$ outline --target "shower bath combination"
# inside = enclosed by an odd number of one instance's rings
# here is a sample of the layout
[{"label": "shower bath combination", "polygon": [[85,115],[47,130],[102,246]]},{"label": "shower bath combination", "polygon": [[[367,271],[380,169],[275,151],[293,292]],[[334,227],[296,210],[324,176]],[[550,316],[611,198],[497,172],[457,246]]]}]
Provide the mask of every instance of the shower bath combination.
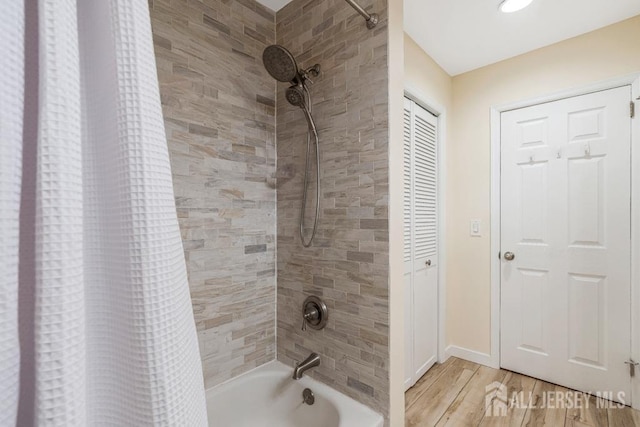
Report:
[{"label": "shower bath combination", "polygon": [[[288,102],[293,105],[302,109],[308,125],[305,169],[303,193],[299,226],[301,240],[304,247],[310,246],[316,233],[320,206],[320,164],[319,141],[317,130],[312,114],[312,103],[311,94],[306,83],[313,83],[309,77],[317,77],[320,72],[320,65],[316,64],[306,69],[299,69],[294,57],[288,50],[279,45],[270,45],[263,51],[263,62],[266,69],[272,77],[279,81],[292,83],[285,93]],[[306,240],[304,233],[305,216],[311,161],[311,141],[313,137],[316,156],[316,200],[315,213],[311,236]]]}]

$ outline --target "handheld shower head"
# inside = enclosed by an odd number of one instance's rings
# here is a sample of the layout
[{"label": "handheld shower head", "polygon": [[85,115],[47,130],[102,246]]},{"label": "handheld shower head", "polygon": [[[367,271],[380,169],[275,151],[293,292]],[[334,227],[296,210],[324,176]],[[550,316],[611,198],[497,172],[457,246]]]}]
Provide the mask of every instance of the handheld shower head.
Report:
[{"label": "handheld shower head", "polygon": [[290,87],[286,91],[286,98],[288,102],[292,105],[300,108],[303,112],[308,125],[309,132],[311,132],[317,139],[317,131],[316,126],[310,111],[306,95],[304,89],[302,85],[295,85]]},{"label": "handheld shower head", "polygon": [[301,108],[306,109],[306,105],[304,92],[300,85],[296,85],[289,87],[286,91],[286,98],[289,103],[293,105]]},{"label": "handheld shower head", "polygon": [[297,84],[287,88],[285,95],[288,102],[292,105],[301,108],[308,123],[309,129],[315,135],[317,135],[316,127],[310,111],[307,105],[307,100],[304,87],[302,84]]}]

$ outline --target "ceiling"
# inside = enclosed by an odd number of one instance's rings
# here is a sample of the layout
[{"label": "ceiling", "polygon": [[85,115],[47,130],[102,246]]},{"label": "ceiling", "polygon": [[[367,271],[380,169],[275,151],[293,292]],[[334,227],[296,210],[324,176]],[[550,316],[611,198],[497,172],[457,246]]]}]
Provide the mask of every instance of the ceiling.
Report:
[{"label": "ceiling", "polygon": [[[498,6],[502,0],[404,0],[404,31],[449,74],[453,76],[555,43],[620,21],[640,14],[640,0],[534,0],[530,6],[520,11],[509,14],[499,12]],[[257,0],[276,12],[292,0]]]},{"label": "ceiling", "polygon": [[534,0],[530,6],[520,11],[509,14],[498,11],[499,0],[404,0],[404,29],[447,73],[453,76],[555,43],[611,24],[640,14],[640,0]]},{"label": "ceiling", "polygon": [[277,11],[290,2],[292,0],[257,0],[258,2],[271,9],[275,11]]}]

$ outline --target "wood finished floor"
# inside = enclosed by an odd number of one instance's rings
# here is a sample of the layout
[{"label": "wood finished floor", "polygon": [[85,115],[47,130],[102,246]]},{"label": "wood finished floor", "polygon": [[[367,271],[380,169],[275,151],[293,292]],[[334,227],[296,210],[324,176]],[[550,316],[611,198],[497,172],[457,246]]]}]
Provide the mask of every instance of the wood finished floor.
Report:
[{"label": "wood finished floor", "polygon": [[[405,394],[406,420],[405,427],[464,426],[496,426],[513,427],[517,426],[586,427],[640,427],[640,412],[627,408],[610,407],[616,405],[601,399],[599,406],[595,397],[591,397],[588,405],[583,403],[582,408],[568,408],[569,404],[556,404],[554,409],[545,409],[535,402],[540,400],[543,395],[554,396],[548,392],[561,392],[564,397],[569,389],[502,369],[497,370],[452,357],[444,363],[435,365]],[[508,397],[518,392],[528,400],[528,396],[532,396],[533,404],[508,409],[506,417],[485,417],[485,387],[495,381],[507,385]]]}]

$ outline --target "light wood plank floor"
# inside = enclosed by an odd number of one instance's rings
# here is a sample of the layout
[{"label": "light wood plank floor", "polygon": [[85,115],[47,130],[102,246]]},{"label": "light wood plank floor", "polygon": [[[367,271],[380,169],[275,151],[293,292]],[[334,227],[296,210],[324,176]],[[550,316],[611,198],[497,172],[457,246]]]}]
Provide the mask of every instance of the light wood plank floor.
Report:
[{"label": "light wood plank floor", "polygon": [[[562,387],[502,369],[497,370],[452,357],[443,364],[435,364],[405,395],[406,408],[405,423],[406,427],[434,427],[449,426],[453,427],[502,426],[506,427],[525,426],[576,427],[640,427],[640,412],[626,407],[620,408],[614,403],[593,397],[587,398],[581,394],[577,401],[575,397],[577,393]],[[499,382],[507,387],[508,397],[521,396],[522,404],[509,407],[505,416],[485,416],[485,387],[495,381]],[[548,408],[542,407],[546,401]]]}]

